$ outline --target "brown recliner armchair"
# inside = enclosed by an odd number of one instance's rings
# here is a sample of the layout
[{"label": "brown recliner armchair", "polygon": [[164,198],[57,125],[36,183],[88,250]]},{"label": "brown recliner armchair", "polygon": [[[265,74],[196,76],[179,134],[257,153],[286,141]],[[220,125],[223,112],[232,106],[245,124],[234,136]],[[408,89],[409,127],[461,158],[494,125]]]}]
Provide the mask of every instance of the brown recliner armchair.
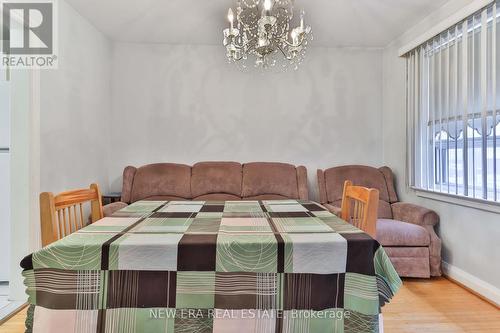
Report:
[{"label": "brown recliner armchair", "polygon": [[392,170],[388,167],[376,168],[365,166],[352,165],[332,168],[325,170],[318,170],[318,183],[321,203],[333,213],[338,215],[341,206],[343,185],[346,180],[351,180],[356,185],[379,189],[380,195],[377,225],[377,239],[384,248],[400,276],[425,278],[441,275],[441,241],[435,232],[434,227],[439,221],[438,215],[433,211],[413,204],[399,202],[395,189]]}]

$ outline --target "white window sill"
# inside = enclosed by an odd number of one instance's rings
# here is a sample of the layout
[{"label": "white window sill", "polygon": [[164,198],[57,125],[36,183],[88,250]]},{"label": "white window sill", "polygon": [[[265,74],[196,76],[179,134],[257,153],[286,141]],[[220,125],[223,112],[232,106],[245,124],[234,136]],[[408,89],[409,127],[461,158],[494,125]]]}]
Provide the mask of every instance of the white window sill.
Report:
[{"label": "white window sill", "polygon": [[493,202],[480,199],[469,198],[450,194],[430,191],[416,188],[412,187],[412,188],[417,196],[433,200],[449,203],[461,206],[480,210],[500,214],[500,203]]}]

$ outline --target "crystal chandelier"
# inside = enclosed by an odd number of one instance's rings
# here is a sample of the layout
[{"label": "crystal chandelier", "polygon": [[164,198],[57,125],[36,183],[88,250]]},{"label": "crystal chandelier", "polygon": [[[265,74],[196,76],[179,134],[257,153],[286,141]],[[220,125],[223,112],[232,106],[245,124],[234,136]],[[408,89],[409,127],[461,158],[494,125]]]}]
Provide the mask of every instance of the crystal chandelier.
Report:
[{"label": "crystal chandelier", "polygon": [[284,70],[290,68],[297,69],[304,58],[308,41],[312,39],[311,27],[304,24],[304,10],[300,15],[300,22],[297,27],[292,28],[294,0],[237,0],[236,17],[231,7],[228,11],[229,28],[223,30],[224,38],[223,45],[226,46],[228,62],[241,64],[243,68],[247,67],[247,58],[255,59],[255,67],[265,69],[276,66]]}]

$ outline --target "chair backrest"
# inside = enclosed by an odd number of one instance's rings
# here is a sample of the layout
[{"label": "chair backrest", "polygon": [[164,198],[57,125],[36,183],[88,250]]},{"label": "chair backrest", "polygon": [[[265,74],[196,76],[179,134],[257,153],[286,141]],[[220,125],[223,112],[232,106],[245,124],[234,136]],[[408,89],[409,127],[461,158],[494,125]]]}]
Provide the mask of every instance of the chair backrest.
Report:
[{"label": "chair backrest", "polygon": [[357,186],[353,186],[350,180],[344,182],[344,187],[341,211],[341,217],[358,228],[362,230],[374,238],[376,235],[376,229],[377,213],[379,197],[379,192],[377,189],[373,189]]},{"label": "chair backrest", "polygon": [[97,184],[92,184],[89,189],[79,189],[65,192],[55,195],[50,192],[44,192],[40,194],[40,211],[42,242],[42,246],[46,246],[82,228],[87,225],[84,216],[84,209],[83,205],[90,202],[91,210],[91,219],[92,223],[104,217],[103,214],[101,194]]}]

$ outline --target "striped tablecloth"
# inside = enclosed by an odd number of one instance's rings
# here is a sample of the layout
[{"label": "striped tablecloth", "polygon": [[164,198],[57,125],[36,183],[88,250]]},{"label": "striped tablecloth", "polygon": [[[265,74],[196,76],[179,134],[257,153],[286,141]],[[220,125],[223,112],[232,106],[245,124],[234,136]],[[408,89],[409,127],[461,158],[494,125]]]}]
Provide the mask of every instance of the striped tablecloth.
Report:
[{"label": "striped tablecloth", "polygon": [[401,281],[381,246],[370,237],[313,202],[284,200],[276,201],[178,202],[143,201],[137,202],[25,258],[21,263],[30,305],[26,324],[28,332],[199,332],[297,332],[378,332],[380,307],[391,298],[401,285]]}]

